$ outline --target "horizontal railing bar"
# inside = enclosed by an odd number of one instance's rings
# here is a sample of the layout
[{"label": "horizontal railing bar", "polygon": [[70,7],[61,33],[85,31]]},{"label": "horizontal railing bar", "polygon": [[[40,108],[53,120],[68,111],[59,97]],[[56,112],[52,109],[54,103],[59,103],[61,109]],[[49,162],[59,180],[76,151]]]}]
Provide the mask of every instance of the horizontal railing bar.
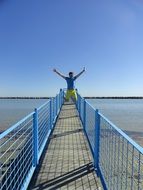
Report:
[{"label": "horizontal railing bar", "polygon": [[[0,134],[0,139],[1,139],[7,135],[20,125],[26,120],[34,114],[34,112],[33,112],[29,114],[18,122],[16,124],[9,128],[5,131]],[[39,110],[41,109],[50,102],[50,100],[48,100],[48,101],[38,108],[36,109]]]},{"label": "horizontal railing bar", "polygon": [[[19,147],[21,147],[21,143],[22,145],[24,141],[25,143],[25,139],[24,138],[16,148],[15,151],[12,152],[14,153],[10,154],[10,156],[6,159],[8,160],[4,160],[6,161],[1,165],[2,168],[4,164],[15,154]],[[28,133],[27,137],[29,135]],[[3,153],[2,157],[4,155]],[[32,135],[31,138],[32,140]],[[15,140],[15,142],[16,142],[16,141]]]},{"label": "horizontal railing bar", "polygon": [[40,120],[44,118],[45,118],[46,115],[50,116],[49,115],[49,113],[45,112],[44,113],[42,112],[43,113],[38,116],[38,120]]},{"label": "horizontal railing bar", "polygon": [[41,110],[41,109],[47,105],[50,101],[51,100],[49,100],[44,103],[44,104],[37,108],[37,111]]},{"label": "horizontal railing bar", "polygon": [[127,135],[120,129],[108,119],[102,114],[99,112],[99,114],[106,122],[110,124],[113,129],[114,129],[122,136],[131,144],[138,150],[142,153],[140,154],[143,154],[143,148],[139,145],[132,139]]},{"label": "horizontal railing bar", "polygon": [[87,104],[94,110],[96,110],[96,108],[92,107],[94,106],[90,104],[92,103],[90,103],[85,99],[86,104]]},{"label": "horizontal railing bar", "polygon": [[[1,153],[0,157],[1,161],[0,170],[1,175],[0,178],[0,188],[6,188],[14,190],[15,188],[19,190],[26,190],[30,182],[32,176],[36,168],[42,153],[52,131],[56,121],[57,116],[63,103],[63,90],[60,90],[60,94],[57,94],[55,98],[51,98],[39,107],[33,112],[29,114],[5,131],[0,134],[0,140],[2,140],[0,144],[0,149]],[[33,146],[36,145],[36,147]]]},{"label": "horizontal railing bar", "polygon": [[[32,125],[28,126],[29,127],[25,130],[24,131],[16,140],[16,141],[13,142],[7,150],[14,144],[15,144],[15,142],[21,138],[25,133],[26,132],[33,126],[30,126]],[[2,145],[1,147],[0,145],[0,148],[3,147],[3,145],[5,145],[9,140],[9,139],[3,144]],[[29,135],[29,134],[28,133],[28,135]],[[13,140],[13,137],[12,138]],[[1,158],[1,157],[0,156],[0,158]]]},{"label": "horizontal railing bar", "polygon": [[[81,121],[82,121],[85,134],[87,138],[91,151],[93,155],[94,167],[101,180],[104,190],[113,189],[122,189],[126,188],[142,190],[143,186],[143,177],[142,173],[143,169],[143,148],[127,135],[124,131],[119,128],[103,115],[99,111],[97,116],[93,115],[98,111],[92,104],[85,99],[83,99],[78,93],[77,107]],[[99,135],[98,132],[98,126],[99,128]],[[99,151],[96,151],[98,147]]]},{"label": "horizontal railing bar", "polygon": [[22,119],[14,125],[13,126],[9,128],[5,131],[0,134],[0,140],[3,138],[15,129],[20,125],[34,114],[34,112],[31,113]]},{"label": "horizontal railing bar", "polygon": [[7,139],[9,140],[7,140],[3,143],[2,144],[1,146],[0,144],[0,148],[3,148],[1,147],[6,146],[4,145],[15,137],[13,136],[16,136],[22,129],[23,131],[23,127],[24,129],[28,124],[29,123],[34,119],[29,120],[31,121],[27,121],[29,122],[25,124],[17,131],[16,132],[16,133],[12,135]]},{"label": "horizontal railing bar", "polygon": [[[8,170],[4,172],[6,173],[2,174],[5,175],[15,161],[14,159],[13,163],[12,161],[10,165],[7,169]],[[30,157],[29,156],[30,152],[25,156],[25,160],[28,160],[26,159]],[[14,165],[17,166],[21,161],[23,159],[21,158],[20,157],[21,160],[17,160],[19,161]],[[11,177],[10,175],[7,179],[10,177]],[[20,154],[22,151],[19,153]],[[19,156],[18,154],[17,156]],[[29,146],[30,146],[30,145],[29,144]],[[32,150],[31,151],[32,153]],[[0,178],[0,180],[1,180],[1,179]],[[4,185],[4,184],[3,183],[3,185]]]}]

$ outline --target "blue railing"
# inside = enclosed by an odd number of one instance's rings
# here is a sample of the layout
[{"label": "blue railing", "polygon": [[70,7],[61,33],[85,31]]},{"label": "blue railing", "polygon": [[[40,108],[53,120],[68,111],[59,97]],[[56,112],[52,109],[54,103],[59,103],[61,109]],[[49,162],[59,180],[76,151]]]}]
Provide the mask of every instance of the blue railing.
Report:
[{"label": "blue railing", "polygon": [[87,137],[89,144],[94,160],[94,166],[97,173],[101,179],[103,186],[105,190],[143,190],[143,148],[136,143],[121,130],[117,127],[104,116],[96,109],[91,105],[83,98],[78,94],[77,106],[82,123],[83,123],[84,131]]},{"label": "blue railing", "polygon": [[26,117],[10,128],[1,134],[0,135],[0,190],[26,190],[38,163],[44,148],[49,138],[51,132],[53,128],[58,114],[63,103],[63,98],[64,92],[61,90],[59,94],[56,97],[49,100],[43,105],[30,114]]},{"label": "blue railing", "polygon": [[[96,109],[78,94],[77,106],[81,120],[83,124],[85,134],[86,134],[93,157],[95,170],[101,179],[104,189],[113,190],[143,190],[143,148],[138,145],[121,130],[112,123]],[[62,104],[63,104],[64,90],[61,90],[59,94],[56,97],[49,100],[43,105],[13,126],[1,134],[0,135],[0,190],[26,190],[38,163],[45,146],[53,129]]]}]

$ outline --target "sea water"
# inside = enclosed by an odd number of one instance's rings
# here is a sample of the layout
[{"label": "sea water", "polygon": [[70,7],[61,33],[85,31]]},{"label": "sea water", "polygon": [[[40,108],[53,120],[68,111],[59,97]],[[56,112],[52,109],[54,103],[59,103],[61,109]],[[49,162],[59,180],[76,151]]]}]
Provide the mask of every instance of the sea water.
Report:
[{"label": "sea water", "polygon": [[[96,108],[106,117],[113,123],[134,139],[138,143],[143,146],[143,99],[88,99],[86,100]],[[45,99],[0,99],[0,132],[2,132],[20,120],[33,111],[33,110],[41,105],[47,101],[49,100]]]},{"label": "sea water", "polygon": [[86,100],[96,108],[106,117],[119,128],[123,130],[126,133],[138,143],[143,146],[143,99],[88,99]]},{"label": "sea water", "polygon": [[37,108],[41,105],[47,101],[49,100],[45,99],[0,99],[0,132],[2,132],[13,125],[14,124],[20,120],[33,111],[34,111],[35,108]]}]

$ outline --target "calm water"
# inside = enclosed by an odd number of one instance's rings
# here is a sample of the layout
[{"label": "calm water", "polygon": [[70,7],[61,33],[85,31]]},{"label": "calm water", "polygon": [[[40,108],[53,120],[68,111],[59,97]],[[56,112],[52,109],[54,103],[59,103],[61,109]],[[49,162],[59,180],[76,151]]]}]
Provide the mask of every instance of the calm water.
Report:
[{"label": "calm water", "polygon": [[25,116],[32,112],[33,110],[41,105],[48,100],[46,99],[0,99],[0,132],[1,132],[8,128],[14,124]]},{"label": "calm water", "polygon": [[101,113],[102,113],[111,121],[118,127],[125,131],[125,132],[135,140],[141,145],[143,146],[143,99],[88,99],[89,102],[96,108],[98,108]]},{"label": "calm water", "polygon": [[[88,99],[89,102],[102,113],[111,121],[120,128],[124,130],[127,134],[137,141],[139,144],[143,146],[143,99]],[[33,111],[35,107],[38,107],[48,100],[42,99],[0,99],[0,131],[3,131],[14,124],[28,114]]]}]

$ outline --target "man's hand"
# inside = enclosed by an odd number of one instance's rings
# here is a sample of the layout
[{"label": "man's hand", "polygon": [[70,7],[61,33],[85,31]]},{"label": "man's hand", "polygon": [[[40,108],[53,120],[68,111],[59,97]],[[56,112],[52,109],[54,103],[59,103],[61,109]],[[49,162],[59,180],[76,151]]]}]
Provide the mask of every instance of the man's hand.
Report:
[{"label": "man's hand", "polygon": [[79,77],[79,76],[85,72],[85,66],[82,71],[78,74],[75,76],[75,79]]},{"label": "man's hand", "polygon": [[52,70],[55,72],[57,72],[57,70],[55,69]]},{"label": "man's hand", "polygon": [[65,79],[67,77],[65,76],[55,69],[53,69],[53,73],[54,72],[60,76]]},{"label": "man's hand", "polygon": [[83,72],[87,71],[86,70],[85,66],[83,69]]}]

